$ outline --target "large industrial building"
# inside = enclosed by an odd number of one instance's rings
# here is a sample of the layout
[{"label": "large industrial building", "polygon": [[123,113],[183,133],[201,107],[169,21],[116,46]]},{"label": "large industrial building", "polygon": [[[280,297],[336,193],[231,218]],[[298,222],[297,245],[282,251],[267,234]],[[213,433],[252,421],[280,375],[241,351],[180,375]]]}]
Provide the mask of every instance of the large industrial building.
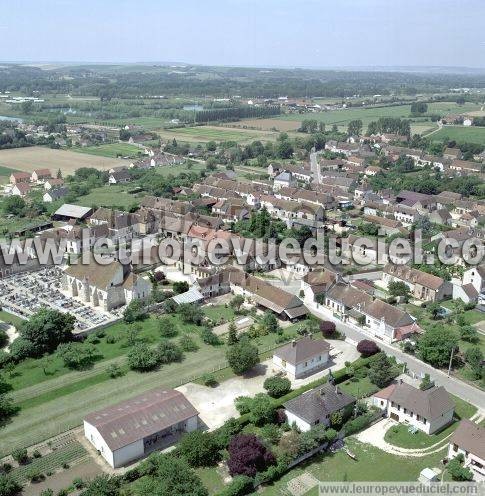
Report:
[{"label": "large industrial building", "polygon": [[199,413],[183,394],[174,390],[167,390],[156,388],[130,399],[90,414],[84,420],[84,433],[86,437],[106,460],[111,467],[116,468],[148,455],[152,451],[165,448],[177,440],[181,433],[195,431],[198,427],[199,422],[198,417]]}]

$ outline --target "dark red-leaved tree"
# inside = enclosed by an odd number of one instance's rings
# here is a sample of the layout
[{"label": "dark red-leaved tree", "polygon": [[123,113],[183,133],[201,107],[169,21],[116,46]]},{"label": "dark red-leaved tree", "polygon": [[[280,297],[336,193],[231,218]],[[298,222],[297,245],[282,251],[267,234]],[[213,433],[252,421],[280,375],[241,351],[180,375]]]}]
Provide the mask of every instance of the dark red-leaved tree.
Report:
[{"label": "dark red-leaved tree", "polygon": [[321,321],[320,324],[320,332],[321,330],[323,336],[329,338],[333,336],[336,331],[336,324],[330,321]]},{"label": "dark red-leaved tree", "polygon": [[255,435],[238,434],[232,438],[228,446],[229,456],[228,465],[230,476],[243,475],[253,477],[259,472],[265,471],[268,466],[275,464],[275,457],[263,444]]},{"label": "dark red-leaved tree", "polygon": [[368,357],[373,355],[379,352],[381,350],[380,349],[374,341],[364,339],[359,342],[357,346],[357,351],[364,357]]}]

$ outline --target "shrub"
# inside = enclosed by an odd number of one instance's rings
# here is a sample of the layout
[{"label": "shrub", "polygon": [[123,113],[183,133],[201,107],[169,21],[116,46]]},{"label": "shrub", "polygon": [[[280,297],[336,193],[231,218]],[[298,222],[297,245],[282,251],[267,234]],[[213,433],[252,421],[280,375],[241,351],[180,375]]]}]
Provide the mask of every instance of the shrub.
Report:
[{"label": "shrub", "polygon": [[449,462],[447,466],[448,471],[454,481],[470,481],[473,479],[473,475],[471,471],[467,468],[463,466],[464,458],[462,454],[460,454]]},{"label": "shrub", "polygon": [[33,458],[40,458],[42,456],[39,450],[35,449],[37,450],[34,450],[32,454]]},{"label": "shrub", "polygon": [[224,488],[224,489],[220,494],[220,496],[244,496],[249,494],[254,491],[254,487],[252,478],[244,475],[239,475],[234,477],[230,484]]},{"label": "shrub", "polygon": [[183,353],[180,347],[168,340],[164,339],[159,344],[157,350],[157,362],[165,364],[181,361],[183,357]]},{"label": "shrub", "polygon": [[11,453],[12,458],[18,463],[20,464],[24,464],[29,460],[28,456],[27,449],[23,448],[18,448]]},{"label": "shrub", "polygon": [[184,334],[179,340],[179,344],[183,351],[188,352],[193,352],[198,351],[199,347],[195,341],[190,335],[186,334]]},{"label": "shrub", "polygon": [[274,464],[275,460],[274,456],[255,435],[250,435],[238,434],[232,438],[228,446],[229,458],[227,463],[229,470],[230,476],[241,475],[245,475],[253,478],[257,472],[262,472],[269,466]]},{"label": "shrub", "polygon": [[109,376],[110,377],[114,379],[115,378],[122,376],[124,373],[119,364],[117,363],[112,363],[114,364],[110,364],[107,368],[106,371]]},{"label": "shrub", "polygon": [[347,422],[344,427],[346,436],[349,436],[358,432],[362,430],[367,427],[370,423],[370,416],[366,415],[361,415],[363,416],[357,417]]},{"label": "shrub", "polygon": [[159,358],[157,352],[151,349],[146,345],[141,343],[134,346],[129,352],[127,356],[129,365],[131,369],[139,371],[147,371],[152,370],[157,367]]},{"label": "shrub", "polygon": [[209,373],[205,373],[201,378],[202,381],[205,386],[210,387],[214,387],[217,385],[217,381],[214,375]]},{"label": "shrub", "polygon": [[63,360],[65,365],[66,366],[71,369],[82,369],[92,365],[96,358],[96,349],[92,343],[80,343],[72,342],[70,343],[64,343],[59,345],[56,352]]},{"label": "shrub", "polygon": [[20,493],[22,486],[14,479],[9,475],[4,474],[0,474],[0,495],[5,496],[14,496]]},{"label": "shrub", "polygon": [[259,361],[258,348],[251,344],[245,339],[241,339],[240,341],[229,348],[226,353],[226,357],[230,366],[235,373],[239,375],[253,368]]},{"label": "shrub", "polygon": [[206,327],[204,327],[201,332],[201,337],[203,342],[206,344],[214,346],[221,344],[221,341],[217,335],[210,329]]},{"label": "shrub", "polygon": [[21,337],[16,338],[10,345],[9,350],[10,348],[10,353],[12,357],[15,361],[21,361],[36,354],[35,346],[28,340]]},{"label": "shrub", "polygon": [[117,340],[115,336],[113,335],[108,335],[106,338],[106,343],[109,344],[114,344]]},{"label": "shrub", "polygon": [[38,482],[45,479],[45,476],[37,469],[33,468],[28,471],[26,475],[28,479],[32,482]]},{"label": "shrub", "polygon": [[158,326],[159,332],[162,337],[167,338],[173,337],[177,335],[177,330],[174,324],[170,318],[166,317],[164,318],[160,318],[158,321]]},{"label": "shrub", "polygon": [[359,342],[357,346],[357,351],[359,351],[363,357],[368,357],[374,355],[380,351],[380,350],[376,343],[375,342],[370,340],[365,339],[360,341]]},{"label": "shrub", "polygon": [[184,434],[178,446],[178,452],[186,459],[190,466],[194,467],[209,466],[213,465],[219,460],[219,449],[213,433],[196,430],[192,432]]},{"label": "shrub", "polygon": [[267,424],[261,428],[261,434],[265,440],[269,441],[272,444],[277,444],[279,441],[281,437],[281,432],[277,425],[273,424]]},{"label": "shrub", "polygon": [[265,380],[263,386],[270,396],[274,398],[278,398],[288,393],[291,389],[291,383],[289,379],[283,377],[273,376],[275,377],[270,377]]},{"label": "shrub", "polygon": [[85,487],[85,483],[82,478],[78,477],[77,477],[73,479],[72,484],[73,485],[75,489],[81,489]]}]

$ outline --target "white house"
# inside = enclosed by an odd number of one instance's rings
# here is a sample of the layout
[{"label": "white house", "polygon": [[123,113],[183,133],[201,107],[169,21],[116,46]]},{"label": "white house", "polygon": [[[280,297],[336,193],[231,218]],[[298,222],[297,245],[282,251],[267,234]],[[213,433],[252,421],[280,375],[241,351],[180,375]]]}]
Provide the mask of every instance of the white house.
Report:
[{"label": "white house", "polygon": [[165,390],[157,387],[140,395],[90,414],[84,420],[84,435],[111,467],[116,468],[146,456],[152,451],[163,449],[177,441],[181,433],[195,431],[198,427],[198,412],[182,393],[174,390]]},{"label": "white house", "polygon": [[464,456],[464,466],[470,469],[474,474],[475,481],[485,480],[485,428],[481,427],[468,419],[463,419],[452,435],[449,443],[448,454],[448,458],[451,459],[461,454]]},{"label": "white house", "polygon": [[290,379],[296,379],[313,374],[327,366],[329,359],[330,344],[326,341],[322,339],[312,339],[312,337],[307,336],[297,341],[295,340],[275,350],[273,354],[273,364],[277,369],[282,370],[288,375]]},{"label": "white house", "polygon": [[52,202],[56,201],[68,195],[69,191],[67,187],[58,187],[56,188],[47,190],[44,194],[43,197],[43,202],[51,203]]},{"label": "white house", "polygon": [[331,415],[336,412],[340,412],[345,413],[351,410],[357,399],[341,391],[338,386],[328,383],[306,392],[284,404],[286,418],[290,426],[294,424],[303,432],[310,430],[314,426],[320,424],[329,425],[331,420]]},{"label": "white house", "polygon": [[435,386],[423,391],[403,382],[393,384],[374,394],[373,399],[374,405],[386,411],[388,416],[396,421],[408,424],[428,434],[432,434],[450,424],[453,420],[455,405],[447,391],[441,386],[439,387]]},{"label": "white house", "polygon": [[296,185],[296,181],[294,177],[293,176],[292,172],[284,171],[283,171],[274,178],[273,188],[276,191],[284,187],[292,187]]}]

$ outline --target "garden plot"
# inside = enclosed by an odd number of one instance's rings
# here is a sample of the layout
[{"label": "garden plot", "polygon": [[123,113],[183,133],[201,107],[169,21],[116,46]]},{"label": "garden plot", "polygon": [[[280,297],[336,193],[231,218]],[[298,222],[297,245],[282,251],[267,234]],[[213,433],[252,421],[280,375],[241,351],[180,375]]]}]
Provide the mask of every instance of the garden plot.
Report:
[{"label": "garden plot", "polygon": [[68,312],[76,317],[75,332],[80,332],[116,320],[117,314],[104,312],[100,309],[94,309],[62,293],[60,288],[62,271],[59,267],[47,267],[37,271],[12,275],[0,280],[0,306],[13,313],[27,318],[43,307],[51,308],[63,312]]}]

